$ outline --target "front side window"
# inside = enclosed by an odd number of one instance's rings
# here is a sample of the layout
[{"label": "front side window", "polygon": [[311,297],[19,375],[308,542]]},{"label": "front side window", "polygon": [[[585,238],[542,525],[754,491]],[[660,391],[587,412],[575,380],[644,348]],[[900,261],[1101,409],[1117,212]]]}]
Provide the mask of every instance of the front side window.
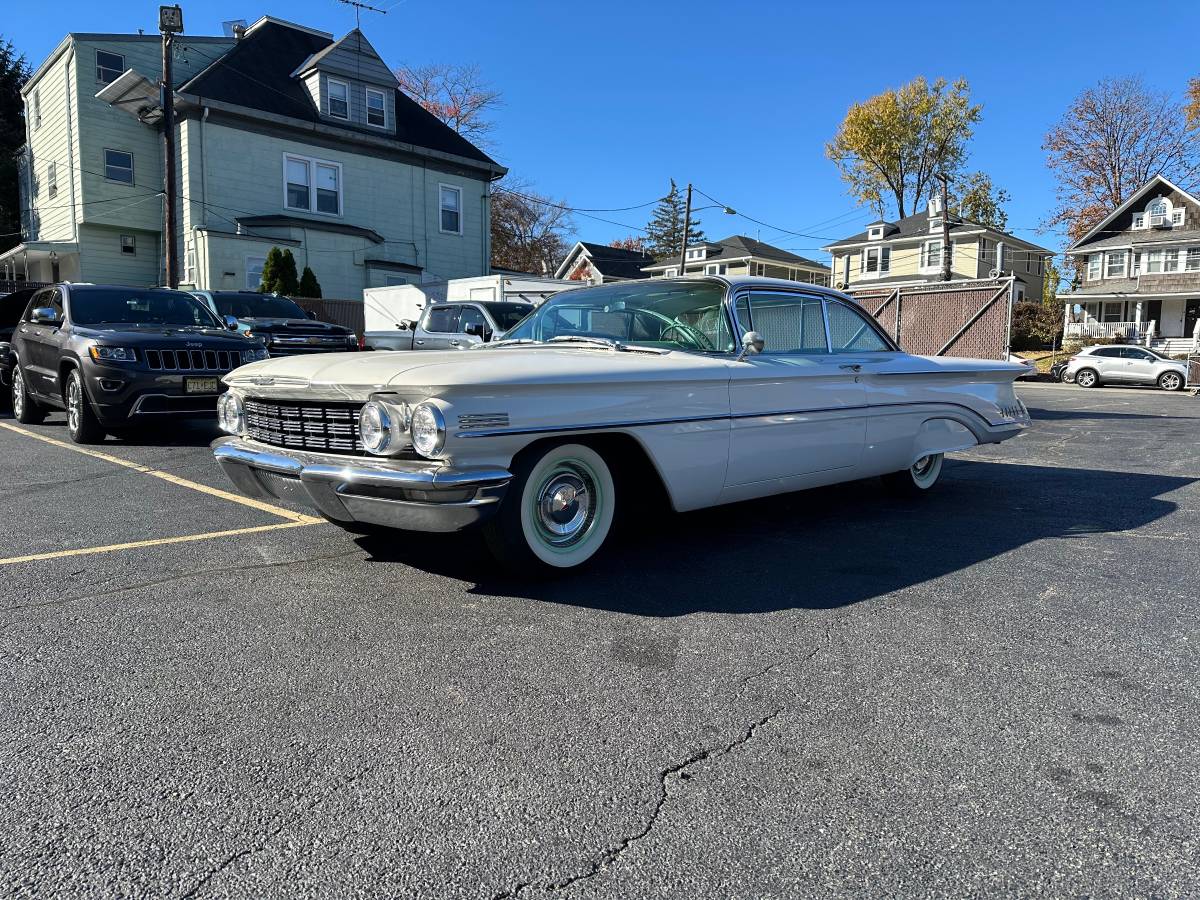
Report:
[{"label": "front side window", "polygon": [[112,82],[125,71],[125,61],[122,55],[97,49],[96,54],[96,79],[98,83],[107,84]]},{"label": "front side window", "polygon": [[132,185],[134,182],[133,155],[128,152],[116,150],[104,149],[104,174],[106,179],[113,181]]},{"label": "front side window", "polygon": [[860,312],[841,302],[831,301],[826,304],[831,352],[869,352],[892,351],[892,347],[878,331],[875,325]]},{"label": "front side window", "polygon": [[923,268],[929,268],[940,267],[942,264],[942,242],[938,240],[926,242],[922,248],[922,257],[921,264]]},{"label": "front side window", "polygon": [[1124,277],[1126,269],[1126,251],[1116,251],[1108,253],[1106,265],[1106,277]]},{"label": "front side window", "polygon": [[792,293],[751,292],[748,304],[739,307],[739,317],[746,311],[751,321],[740,323],[749,330],[757,331],[764,337],[765,353],[788,354],[819,354],[828,353],[821,299]]},{"label": "front side window", "polygon": [[285,185],[285,208],[340,216],[342,210],[342,193],[341,168],[339,164],[310,158],[286,155],[284,159]]},{"label": "front side window", "polygon": [[1186,271],[1200,271],[1200,248],[1189,248],[1186,253],[1185,267]]},{"label": "front side window", "polygon": [[890,248],[886,247],[879,248],[868,248],[863,254],[863,273],[868,274],[886,274],[890,269]]},{"label": "front side window", "polygon": [[208,327],[219,327],[220,323],[206,307],[190,295],[182,292],[161,290],[141,290],[133,288],[90,288],[73,290],[70,300],[70,317],[73,324],[86,325],[112,324],[145,325],[168,325]]},{"label": "front side window", "polygon": [[491,330],[482,312],[477,307],[471,306],[463,306],[461,310],[459,318],[457,330],[462,333],[466,333],[469,326],[482,326],[485,333]]},{"label": "front side window", "polygon": [[247,290],[257,291],[261,285],[262,281],[262,275],[266,260],[265,256],[251,255],[246,257],[246,273],[245,286]]},{"label": "front side window", "polygon": [[1163,251],[1159,250],[1154,250],[1143,254],[1144,270],[1146,274],[1155,274],[1163,272]]},{"label": "front side window", "polygon": [[366,111],[368,124],[380,127],[386,127],[386,108],[384,92],[367,87],[366,92]]},{"label": "front side window", "polygon": [[446,185],[440,185],[439,190],[440,224],[440,230],[445,233],[462,234],[462,193],[460,188]]},{"label": "front side window", "polygon": [[327,84],[328,96],[328,113],[330,117],[342,119],[349,119],[349,88],[347,83],[328,78]]},{"label": "front side window", "polygon": [[1163,250],[1163,272],[1173,272],[1178,268],[1179,251],[1176,249]]},{"label": "front side window", "polygon": [[32,322],[33,310],[40,308],[51,308],[55,313],[56,320],[62,321],[63,316],[63,307],[61,293],[58,289],[50,288],[34,294],[27,309],[26,320]]},{"label": "front side window", "polygon": [[730,353],[734,345],[724,304],[724,285],[708,281],[664,282],[659,279],[647,279],[639,282],[619,282],[606,285],[561,292],[545,302],[504,335],[506,339],[523,339],[543,342],[558,339],[567,346],[593,339],[631,345],[709,353]]}]

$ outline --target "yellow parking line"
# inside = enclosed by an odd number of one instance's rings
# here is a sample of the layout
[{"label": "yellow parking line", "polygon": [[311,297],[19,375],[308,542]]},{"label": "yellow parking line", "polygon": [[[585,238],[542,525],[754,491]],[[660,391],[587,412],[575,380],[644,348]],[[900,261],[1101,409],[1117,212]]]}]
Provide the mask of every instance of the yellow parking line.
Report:
[{"label": "yellow parking line", "polygon": [[294,512],[278,506],[252,498],[215,488],[179,477],[167,472],[147,467],[122,458],[48,437],[1,421],[1,428],[65,449],[108,462],[145,474],[150,475],[180,486],[272,514],[298,524],[320,524],[322,519]]},{"label": "yellow parking line", "polygon": [[95,547],[54,551],[0,559],[1,566],[67,557],[96,554],[122,550],[190,542],[300,527],[321,522],[323,520],[316,519],[307,521],[292,521],[269,525],[249,527],[222,531],[163,538],[152,539]]}]

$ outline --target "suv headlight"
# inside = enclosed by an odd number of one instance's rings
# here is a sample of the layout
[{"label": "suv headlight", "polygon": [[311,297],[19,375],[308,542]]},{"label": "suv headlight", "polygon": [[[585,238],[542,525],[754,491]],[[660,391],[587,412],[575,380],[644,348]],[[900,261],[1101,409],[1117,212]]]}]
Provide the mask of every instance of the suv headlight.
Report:
[{"label": "suv headlight", "polygon": [[245,350],[241,352],[242,363],[246,364],[251,362],[264,360],[269,358],[269,354],[265,347],[259,347],[249,350]]},{"label": "suv headlight", "polygon": [[133,362],[137,359],[134,348],[93,345],[89,348],[89,355],[94,360],[104,362]]},{"label": "suv headlight", "polygon": [[244,430],[244,416],[241,398],[236,393],[226,392],[219,397],[218,404],[218,423],[222,430],[235,435],[241,435]]},{"label": "suv headlight", "polygon": [[436,456],[444,447],[446,432],[444,417],[438,407],[428,403],[421,403],[412,411],[410,433],[414,449],[421,455],[428,458]]}]

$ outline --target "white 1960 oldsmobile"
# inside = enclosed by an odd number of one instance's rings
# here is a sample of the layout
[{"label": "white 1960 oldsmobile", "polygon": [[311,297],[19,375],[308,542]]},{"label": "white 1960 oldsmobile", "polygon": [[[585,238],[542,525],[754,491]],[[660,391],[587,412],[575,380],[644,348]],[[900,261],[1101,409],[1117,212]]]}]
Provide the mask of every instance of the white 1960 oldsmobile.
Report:
[{"label": "white 1960 oldsmobile", "polygon": [[298,356],[251,363],[230,373],[219,407],[220,424],[230,435],[213,443],[216,458],[239,489],[250,496],[296,500],[350,531],[382,526],[421,531],[455,531],[482,521],[489,546],[503,562],[520,567],[574,567],[590,559],[608,539],[618,507],[636,508],[649,489],[662,490],[675,510],[682,511],[878,475],[895,488],[919,495],[937,482],[945,453],[1013,437],[1029,425],[1029,415],[1012,388],[1023,367],[1004,362],[906,355],[850,297],[828,289],[761,278],[690,277],[609,284],[559,293],[496,341],[465,351]]}]

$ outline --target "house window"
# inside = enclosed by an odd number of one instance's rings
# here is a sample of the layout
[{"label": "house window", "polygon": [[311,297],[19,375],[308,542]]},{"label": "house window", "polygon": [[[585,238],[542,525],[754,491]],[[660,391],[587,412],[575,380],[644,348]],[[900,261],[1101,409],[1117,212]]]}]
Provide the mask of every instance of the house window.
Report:
[{"label": "house window", "polygon": [[48,196],[52,198],[57,195],[57,185],[56,162],[50,162],[47,169],[47,182]]},{"label": "house window", "polygon": [[370,126],[386,127],[386,114],[385,95],[383,91],[366,88],[366,99],[367,121]]},{"label": "house window", "polygon": [[462,193],[460,188],[442,184],[439,188],[440,230],[444,233],[462,234]]},{"label": "house window", "polygon": [[347,83],[328,78],[327,82],[328,100],[328,116],[348,120],[349,116],[349,87]]},{"label": "house window", "polygon": [[31,96],[31,115],[33,126],[35,129],[41,126],[40,100],[39,90],[35,89]]},{"label": "house window", "polygon": [[942,266],[942,240],[927,241],[922,247],[921,252],[921,268],[933,268]]},{"label": "house window", "polygon": [[130,152],[104,149],[104,170],[105,178],[109,180],[132,185],[134,183],[133,156]]},{"label": "house window", "polygon": [[1163,272],[1163,251],[1159,250],[1154,250],[1143,254],[1144,260],[1144,269],[1146,274],[1157,274]]},{"label": "house window", "polygon": [[1102,304],[1103,312],[1102,321],[1106,323],[1123,322],[1123,302],[1117,302],[1106,302]]},{"label": "house window", "polygon": [[1167,220],[1167,205],[1165,200],[1159,199],[1152,202],[1147,209],[1151,227],[1160,226],[1166,224]]},{"label": "house window", "polygon": [[871,240],[877,240],[882,238],[883,234],[883,226],[875,226],[868,229],[868,238]]},{"label": "house window", "polygon": [[1132,229],[1144,229],[1146,226],[1145,213],[1138,213],[1133,215],[1132,224]]},{"label": "house window", "polygon": [[705,259],[705,248],[699,248],[697,249],[688,249],[686,252],[686,259],[688,260]]},{"label": "house window", "polygon": [[1173,226],[1180,226],[1184,224],[1184,210],[1181,208],[1177,209],[1173,209],[1171,213],[1171,222]]},{"label": "house window", "polygon": [[668,268],[664,270],[663,277],[676,277],[678,274],[678,268]]},{"label": "house window", "polygon": [[111,83],[125,71],[125,63],[123,55],[100,50],[96,50],[96,82],[104,84]]},{"label": "house window", "polygon": [[1131,267],[1130,276],[1133,277],[1139,276],[1142,270],[1143,259],[1145,255],[1144,253],[1136,252],[1132,254],[1131,261]]},{"label": "house window", "polygon": [[890,267],[890,248],[885,247],[867,248],[864,252],[862,258],[862,270],[864,274],[876,275],[889,273]]},{"label": "house window", "polygon": [[1126,273],[1126,250],[1111,252],[1107,254],[1105,275],[1106,273],[1106,277],[1124,277]]},{"label": "house window", "polygon": [[1179,258],[1179,251],[1176,249],[1163,250],[1163,272],[1173,272],[1177,270]]},{"label": "house window", "polygon": [[410,279],[406,276],[400,275],[384,274],[383,281],[384,286],[394,286],[409,285]]},{"label": "house window", "polygon": [[1087,276],[1088,280],[1095,280],[1101,278],[1101,266],[1102,256],[1098,252],[1087,256]]},{"label": "house window", "polygon": [[190,284],[195,284],[195,244],[193,239],[187,239],[185,247],[184,272],[184,281]]},{"label": "house window", "polygon": [[727,270],[726,264],[720,264],[714,263],[705,265],[705,274],[710,275],[725,275]]},{"label": "house window", "polygon": [[1185,268],[1186,271],[1200,271],[1200,248],[1190,248],[1186,251]]},{"label": "house window", "polygon": [[136,256],[136,236],[122,234],[120,237],[120,251],[122,255],[127,255]]},{"label": "house window", "polygon": [[245,289],[257,291],[261,285],[262,279],[262,274],[265,264],[266,256],[251,256],[247,255],[245,261],[246,265],[245,270],[246,274]]},{"label": "house window", "polygon": [[333,215],[342,215],[342,195],[341,166],[336,163],[303,157],[284,155],[285,177],[284,208]]}]

